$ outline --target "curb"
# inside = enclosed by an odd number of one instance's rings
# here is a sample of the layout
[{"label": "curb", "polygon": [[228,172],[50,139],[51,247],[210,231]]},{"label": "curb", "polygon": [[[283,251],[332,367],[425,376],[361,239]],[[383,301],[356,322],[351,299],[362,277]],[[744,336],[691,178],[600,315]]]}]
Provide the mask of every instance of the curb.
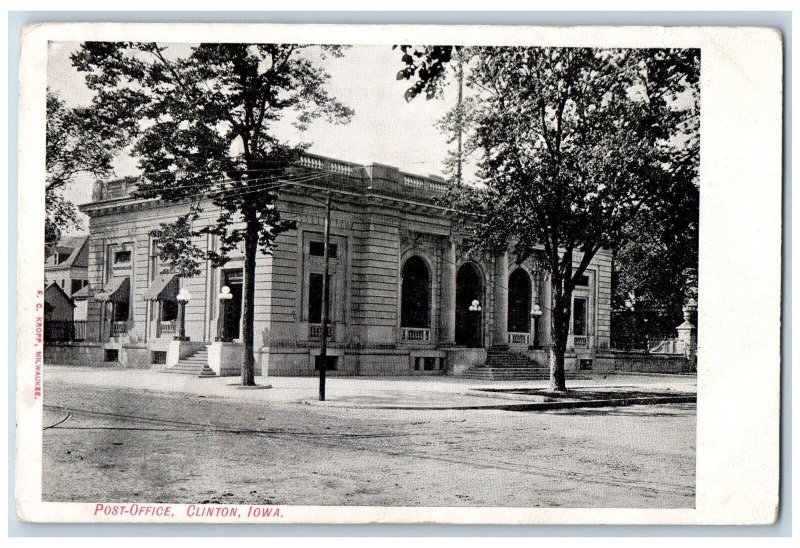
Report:
[{"label": "curb", "polygon": [[671,403],[697,403],[697,395],[684,396],[662,396],[639,398],[626,398],[555,402],[536,402],[513,404],[472,405],[462,406],[421,406],[403,405],[393,406],[342,404],[305,400],[297,403],[311,406],[360,409],[403,410],[500,410],[513,411],[541,411],[582,408],[617,407],[635,405],[653,405]]}]

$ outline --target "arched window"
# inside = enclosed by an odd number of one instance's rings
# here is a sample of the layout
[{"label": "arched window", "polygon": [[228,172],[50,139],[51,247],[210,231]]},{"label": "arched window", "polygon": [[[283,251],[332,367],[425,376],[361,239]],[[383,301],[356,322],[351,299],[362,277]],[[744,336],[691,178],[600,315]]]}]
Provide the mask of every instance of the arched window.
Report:
[{"label": "arched window", "polygon": [[512,272],[509,278],[508,295],[509,295],[508,310],[508,331],[512,333],[530,333],[531,291],[531,283],[529,275],[522,268],[518,268]]},{"label": "arched window", "polygon": [[418,328],[430,328],[431,278],[427,265],[419,256],[412,256],[405,263],[402,270],[401,315],[401,327]]}]

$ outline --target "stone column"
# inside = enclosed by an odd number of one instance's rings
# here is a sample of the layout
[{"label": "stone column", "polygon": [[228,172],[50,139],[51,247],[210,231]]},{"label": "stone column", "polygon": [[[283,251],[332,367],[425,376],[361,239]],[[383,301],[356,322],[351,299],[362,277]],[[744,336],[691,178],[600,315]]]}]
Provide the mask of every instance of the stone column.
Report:
[{"label": "stone column", "polygon": [[504,252],[495,258],[494,310],[494,329],[493,346],[508,346],[508,301],[509,297],[508,286],[509,279],[508,264],[508,253]]},{"label": "stone column", "polygon": [[684,343],[684,355],[695,367],[695,356],[697,345],[697,328],[694,322],[694,315],[697,310],[697,306],[694,300],[690,300],[683,308],[684,322],[676,328],[678,335],[678,339]]},{"label": "stone column", "polygon": [[455,321],[456,299],[456,245],[455,241],[451,240],[445,244],[442,260],[441,301],[441,322],[440,344],[449,345],[455,344]]}]

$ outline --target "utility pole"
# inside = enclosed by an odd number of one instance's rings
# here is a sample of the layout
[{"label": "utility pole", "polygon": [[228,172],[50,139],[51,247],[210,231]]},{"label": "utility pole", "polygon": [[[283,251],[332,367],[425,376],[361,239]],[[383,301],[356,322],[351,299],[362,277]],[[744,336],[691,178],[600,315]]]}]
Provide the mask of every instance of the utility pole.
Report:
[{"label": "utility pole", "polygon": [[331,207],[331,193],[328,191],[326,201],[326,209],[324,229],[324,245],[323,258],[324,266],[323,279],[322,323],[320,360],[319,371],[319,401],[325,401],[325,389],[326,379],[327,357],[328,323],[329,313],[329,264],[330,217]]},{"label": "utility pole", "polygon": [[463,59],[461,50],[457,50],[458,64],[457,70],[458,72],[458,92],[457,115],[457,163],[456,180],[457,186],[461,186],[462,182],[462,168],[463,146]]}]

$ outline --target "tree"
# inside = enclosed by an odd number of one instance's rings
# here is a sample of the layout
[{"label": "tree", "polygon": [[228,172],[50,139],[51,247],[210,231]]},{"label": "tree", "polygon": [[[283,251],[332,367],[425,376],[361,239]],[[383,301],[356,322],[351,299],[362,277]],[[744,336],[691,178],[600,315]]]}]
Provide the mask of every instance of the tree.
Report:
[{"label": "tree", "polygon": [[[243,322],[242,337],[245,349],[241,373],[242,385],[254,385],[254,284],[257,253],[270,254],[276,236],[295,225],[281,217],[275,205],[281,180],[305,146],[285,144],[273,134],[273,123],[293,112],[295,125],[301,129],[314,119],[324,115],[332,122],[348,122],[353,112],[328,94],[325,87],[329,76],[314,60],[342,54],[339,46],[312,47],[287,44],[197,44],[183,57],[172,55],[167,48],[154,43],[85,43],[72,59],[78,69],[87,73],[86,84],[96,92],[95,104],[109,113],[110,124],[123,123],[143,175],[136,195],[188,204],[187,213],[154,233],[162,256],[179,265],[183,272],[191,272],[193,263],[205,258],[218,267],[228,262],[231,252],[243,245]],[[220,245],[216,251],[200,252],[191,239],[206,234],[216,235]],[[195,227],[193,223],[207,209],[220,212],[212,223]]]},{"label": "tree", "polygon": [[668,336],[683,319],[682,307],[691,299],[697,300],[698,232],[699,190],[690,180],[676,187],[679,191],[671,202],[660,208],[644,210],[628,227],[626,241],[615,251],[612,302],[615,314],[612,323],[612,335],[619,341],[641,345],[647,340]]},{"label": "tree", "polygon": [[[458,187],[448,199],[471,214],[468,225],[479,248],[496,253],[513,244],[518,262],[540,253],[543,265],[550,274],[552,322],[550,354],[550,390],[566,392],[564,365],[573,289],[600,248],[617,249],[636,237],[633,227],[642,214],[673,202],[687,184],[697,184],[699,50],[636,50],[572,48],[487,47],[470,49],[466,86],[472,93],[470,101],[460,107],[470,109],[462,128],[468,132],[467,148],[480,154],[480,187]],[[417,79],[405,95],[411,99],[423,91],[435,97],[448,71],[441,69],[442,47],[402,47],[404,68],[397,78]]]},{"label": "tree", "polygon": [[47,122],[46,131],[45,234],[45,254],[61,239],[62,233],[72,228],[81,228],[81,223],[75,206],[63,196],[62,191],[80,174],[87,174],[97,177],[107,177],[112,171],[113,151],[121,146],[117,133],[100,131],[99,113],[91,108],[69,108],[58,95],[48,90],[46,101]]}]

